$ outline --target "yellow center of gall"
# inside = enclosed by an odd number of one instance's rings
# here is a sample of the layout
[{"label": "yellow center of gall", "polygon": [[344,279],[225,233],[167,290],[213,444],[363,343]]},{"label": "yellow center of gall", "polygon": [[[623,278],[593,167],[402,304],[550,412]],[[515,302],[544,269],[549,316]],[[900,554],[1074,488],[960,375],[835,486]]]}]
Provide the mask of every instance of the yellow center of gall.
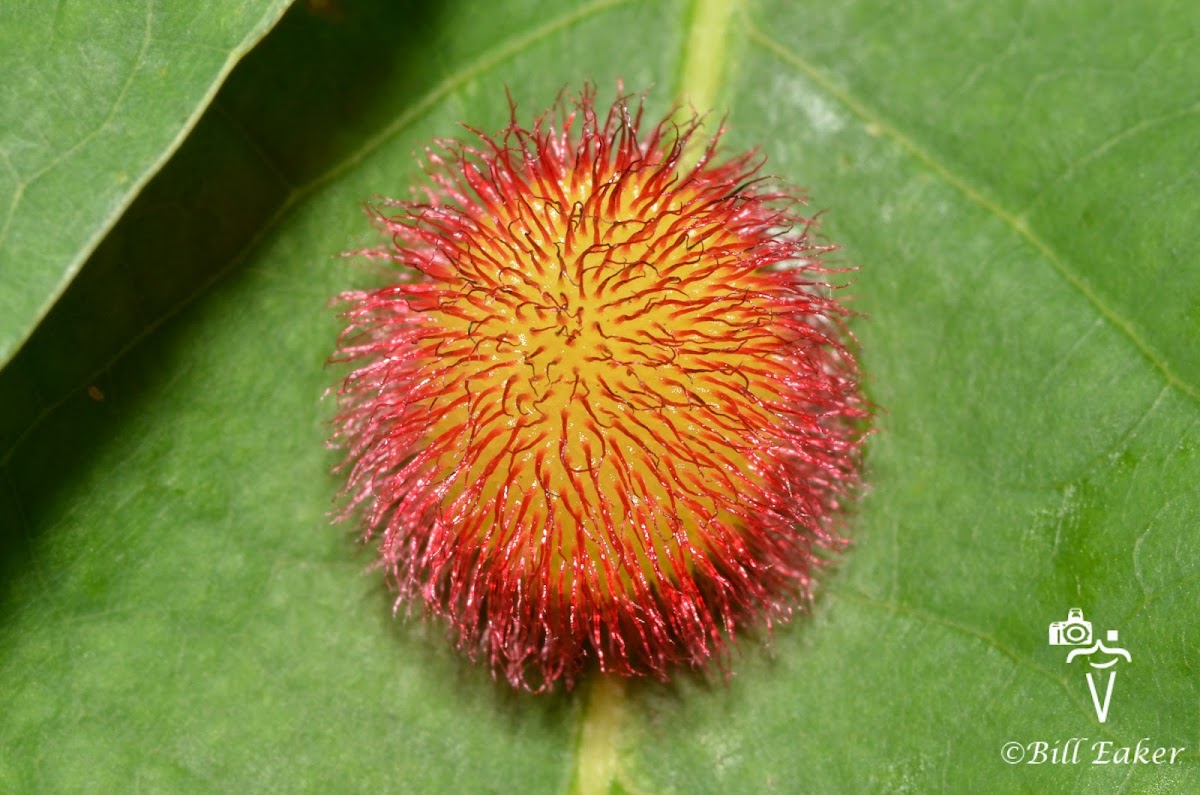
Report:
[{"label": "yellow center of gall", "polygon": [[526,201],[505,204],[493,217],[476,219],[482,230],[460,246],[437,306],[426,314],[445,331],[431,366],[443,383],[432,434],[446,451],[436,469],[446,475],[441,521],[455,528],[461,542],[480,546],[496,564],[548,594],[577,599],[589,580],[604,590],[589,597],[602,599],[680,580],[718,539],[738,534],[745,510],[737,496],[756,482],[754,459],[768,441],[762,429],[773,427],[771,405],[780,335],[762,301],[763,281],[736,261],[737,241],[726,227],[728,211],[716,218],[685,188],[645,197],[636,171],[594,187],[590,182],[565,188],[557,199],[526,195]]}]

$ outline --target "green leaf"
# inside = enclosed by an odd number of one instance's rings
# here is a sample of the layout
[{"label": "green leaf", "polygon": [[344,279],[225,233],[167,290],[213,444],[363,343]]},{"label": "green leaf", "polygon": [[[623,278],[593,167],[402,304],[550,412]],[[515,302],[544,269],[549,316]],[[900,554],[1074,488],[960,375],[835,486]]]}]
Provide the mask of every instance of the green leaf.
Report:
[{"label": "green leaf", "polygon": [[203,3],[109,2],[102,0],[54,4],[16,0],[0,6],[0,74],[4,75],[0,102],[0,260],[0,366],[8,362],[140,190],[179,146],[234,65],[272,26],[289,3],[284,0]]},{"label": "green leaf", "polygon": [[[682,2],[501,3],[490,5],[342,1],[296,7],[236,71],[173,161],[149,184],[0,380],[0,682],[0,791],[166,791],[627,792],[1192,792],[1200,790],[1200,682],[1196,676],[1200,434],[1200,269],[1196,269],[1200,63],[1193,55],[1200,14],[1193,4],[961,3],[932,14],[892,3]],[[351,529],[329,526],[335,454],[322,447],[332,406],[320,397],[338,375],[322,366],[339,328],[327,297],[374,281],[374,272],[335,255],[377,241],[359,206],[375,194],[402,195],[422,178],[414,156],[430,139],[460,134],[457,121],[494,131],[507,119],[506,85],[526,118],[589,78],[611,99],[618,76],[633,90],[650,85],[653,115],[681,96],[728,113],[728,149],[762,145],[771,172],[806,186],[843,263],[860,266],[851,289],[871,396],[881,407],[868,451],[871,491],[849,519],[856,543],[826,576],[812,614],[764,636],[742,638],[729,683],[685,673],[670,683],[590,684],[569,695],[512,694],[450,648],[440,624],[390,616],[390,598]],[[1119,667],[1107,723],[1098,723],[1081,665],[1047,642],[1047,626],[1081,606],[1098,634],[1116,628],[1133,661]],[[1077,764],[1007,765],[1005,743],[1061,745],[1085,737]],[[1095,742],[1134,747],[1183,747],[1174,764],[1093,764]]]}]

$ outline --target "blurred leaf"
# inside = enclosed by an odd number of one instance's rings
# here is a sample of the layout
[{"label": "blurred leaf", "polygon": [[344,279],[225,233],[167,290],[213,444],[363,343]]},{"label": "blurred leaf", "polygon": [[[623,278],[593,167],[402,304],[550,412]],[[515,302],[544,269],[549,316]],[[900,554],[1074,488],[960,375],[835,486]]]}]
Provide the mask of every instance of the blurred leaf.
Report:
[{"label": "blurred leaf", "polygon": [[224,1],[202,4],[139,2],[114,3],[97,0],[54,4],[16,0],[0,5],[0,120],[0,334],[0,367],[10,359],[143,186],[179,146],[235,63],[269,30],[289,3],[285,0]]},{"label": "blurred leaf", "polygon": [[[412,5],[347,1],[294,10],[237,71],[177,157],[144,192],[0,382],[5,488],[0,491],[0,678],[0,791],[232,791],[561,792],[606,782],[580,780],[581,759],[610,761],[619,792],[1196,791],[1200,786],[1196,619],[1200,461],[1200,270],[1196,270],[1200,67],[1193,53],[1200,15],[1191,5],[965,3],[932,15],[897,4],[756,2],[721,18],[719,4],[600,2],[547,11],[542,3]],[[764,146],[772,172],[807,186],[844,261],[861,266],[852,289],[872,397],[883,407],[869,452],[872,492],[851,518],[857,543],[827,580],[813,616],[776,631],[770,653],[745,638],[729,686],[685,674],[669,686],[635,682],[621,705],[510,693],[449,649],[437,624],[390,619],[390,600],[350,532],[326,524],[333,493],[322,393],[337,375],[322,368],[338,327],[326,298],[375,275],[334,255],[376,240],[358,205],[375,194],[403,195],[421,176],[412,154],[434,137],[457,134],[456,121],[497,130],[507,117],[506,85],[527,118],[590,77],[610,99],[619,75],[631,89],[652,85],[652,112],[664,112],[674,95],[714,95],[714,108],[730,108],[728,147]],[[1082,671],[1047,641],[1047,625],[1077,605],[1133,653],[1118,679],[1107,725],[1097,724]],[[1090,742],[1138,743],[1187,748],[1175,765],[1090,765]],[[1005,765],[1004,743],[1057,742],[1088,737],[1080,765]]]}]

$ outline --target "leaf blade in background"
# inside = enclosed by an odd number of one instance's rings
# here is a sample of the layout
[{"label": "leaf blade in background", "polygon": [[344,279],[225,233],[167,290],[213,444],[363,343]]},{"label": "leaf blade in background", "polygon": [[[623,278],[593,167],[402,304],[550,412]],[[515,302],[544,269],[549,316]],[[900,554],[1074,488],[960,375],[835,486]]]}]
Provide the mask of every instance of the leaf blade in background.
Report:
[{"label": "leaf blade in background", "polygon": [[272,26],[288,5],[287,0],[210,3],[198,6],[147,1],[140,3],[9,3],[0,12],[0,72],[6,76],[0,94],[0,163],[0,312],[0,367],[7,363],[145,183],[178,147],[234,65]]}]

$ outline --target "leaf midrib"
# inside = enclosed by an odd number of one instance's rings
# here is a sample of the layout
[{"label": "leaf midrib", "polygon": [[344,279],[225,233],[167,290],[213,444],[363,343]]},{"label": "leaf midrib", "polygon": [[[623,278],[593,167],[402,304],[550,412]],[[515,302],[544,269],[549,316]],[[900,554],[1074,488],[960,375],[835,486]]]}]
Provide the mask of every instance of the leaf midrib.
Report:
[{"label": "leaf midrib", "polygon": [[[729,47],[730,23],[734,10],[740,6],[740,0],[693,0],[680,56],[680,67],[675,88],[675,100],[681,109],[688,107],[701,116],[712,110],[728,72],[726,60]],[[575,750],[575,769],[572,778],[574,795],[609,792],[615,783],[628,793],[634,786],[627,780],[619,751],[625,689],[621,685],[599,680],[589,683],[591,689],[581,714]],[[703,137],[698,136],[692,143],[703,145]],[[690,154],[689,159],[696,156],[698,149]],[[597,780],[598,776],[607,776],[607,780]]]}]

